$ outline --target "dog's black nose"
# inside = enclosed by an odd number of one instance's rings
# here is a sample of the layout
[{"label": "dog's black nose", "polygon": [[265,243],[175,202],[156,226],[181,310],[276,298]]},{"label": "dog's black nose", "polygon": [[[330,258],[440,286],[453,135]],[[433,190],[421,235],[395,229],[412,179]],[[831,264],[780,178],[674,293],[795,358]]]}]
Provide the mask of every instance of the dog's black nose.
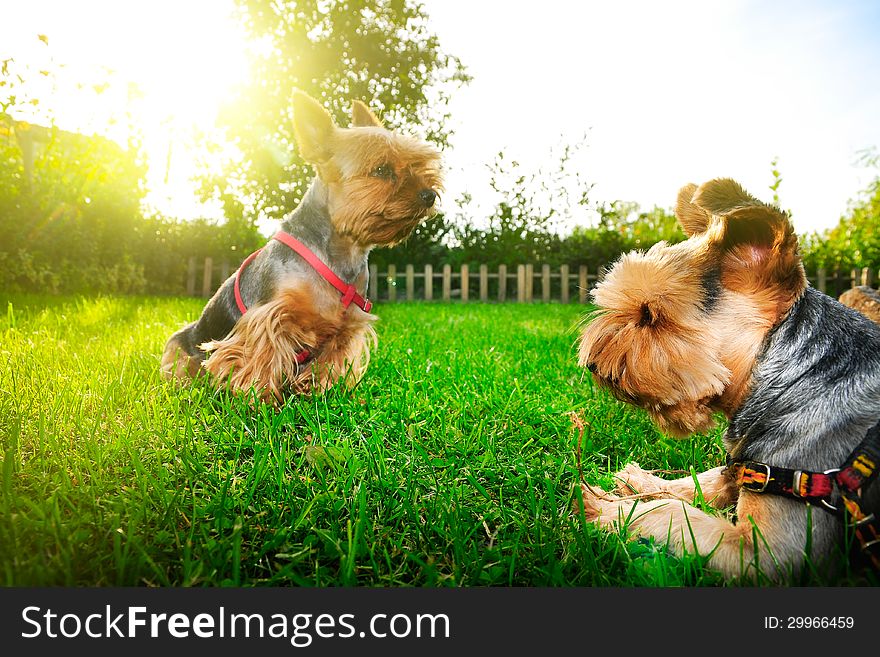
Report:
[{"label": "dog's black nose", "polygon": [[433,190],[429,189],[423,189],[418,195],[420,199],[426,207],[431,207],[434,203],[436,199],[437,195]]},{"label": "dog's black nose", "polygon": [[596,373],[597,368],[595,363],[593,362],[588,362],[586,365],[587,369],[592,373]]}]

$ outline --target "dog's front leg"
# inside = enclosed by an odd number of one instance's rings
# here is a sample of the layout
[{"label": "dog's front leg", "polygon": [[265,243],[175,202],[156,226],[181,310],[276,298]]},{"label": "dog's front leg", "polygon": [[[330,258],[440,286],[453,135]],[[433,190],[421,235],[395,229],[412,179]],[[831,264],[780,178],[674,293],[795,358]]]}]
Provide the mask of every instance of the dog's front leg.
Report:
[{"label": "dog's front leg", "polygon": [[[607,528],[625,525],[630,532],[668,545],[674,554],[695,553],[709,558],[708,565],[730,578],[753,573],[758,569],[770,580],[780,580],[790,571],[797,572],[804,565],[804,547],[809,544],[806,533],[808,507],[801,503],[777,497],[747,493],[740,495],[737,507],[738,523],[734,524],[725,518],[712,516],[681,500],[669,499],[642,501],[624,500],[587,486],[581,486],[585,517]],[[831,517],[820,511],[812,511],[813,535],[813,548],[818,555],[828,550],[834,534]]]},{"label": "dog's front leg", "polygon": [[202,348],[211,353],[203,366],[217,381],[236,391],[255,389],[264,401],[282,401],[285,388],[292,388],[299,392],[308,392],[310,387],[310,367],[300,365],[297,356],[304,350],[313,351],[322,340],[323,334],[336,329],[332,321],[316,312],[306,293],[293,289],[282,292],[265,304],[249,309],[241,318],[227,337],[204,344]]},{"label": "dog's front leg", "polygon": [[635,495],[660,498],[672,498],[691,503],[695,501],[698,489],[704,499],[715,508],[725,508],[731,505],[738,499],[738,489],[735,479],[724,465],[696,475],[696,482],[693,475],[672,480],[664,479],[644,470],[636,463],[629,463],[619,472],[614,475],[617,485],[614,492],[618,495],[624,497]]}]

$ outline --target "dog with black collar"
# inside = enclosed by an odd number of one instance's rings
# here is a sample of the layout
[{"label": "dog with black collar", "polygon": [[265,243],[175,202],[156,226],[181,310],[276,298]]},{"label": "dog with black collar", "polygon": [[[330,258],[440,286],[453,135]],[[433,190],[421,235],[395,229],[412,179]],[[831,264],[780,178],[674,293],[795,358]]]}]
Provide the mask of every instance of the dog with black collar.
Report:
[{"label": "dog with black collar", "polygon": [[[880,443],[862,442],[880,419],[880,326],[809,286],[799,257],[797,238],[788,216],[776,207],[760,202],[731,179],[717,179],[698,187],[689,184],[679,192],[676,214],[689,240],[671,246],[661,242],[645,253],[624,254],[591,294],[599,307],[580,336],[580,363],[592,372],[593,379],[623,400],[646,409],[662,430],[678,437],[711,428],[716,411],[731,419],[724,441],[730,463],[692,477],[666,481],[631,463],[616,475],[620,483],[612,493],[584,484],[581,497],[586,518],[609,528],[624,522],[631,533],[666,543],[677,554],[697,552],[728,577],[762,573],[776,582],[795,575],[808,563],[818,568],[832,567],[841,555],[847,523],[855,527],[866,551],[876,555],[877,518],[869,512],[880,507],[880,486],[871,486],[880,460]],[[719,510],[735,505],[735,521],[698,509],[694,504],[697,493]],[[849,510],[854,498],[860,509]]]}]

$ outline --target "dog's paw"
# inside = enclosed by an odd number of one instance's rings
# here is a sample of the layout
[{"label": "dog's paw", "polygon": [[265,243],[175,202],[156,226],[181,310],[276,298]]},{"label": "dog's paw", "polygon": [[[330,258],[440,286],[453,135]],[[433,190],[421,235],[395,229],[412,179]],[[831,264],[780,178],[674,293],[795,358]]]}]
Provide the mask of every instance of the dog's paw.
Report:
[{"label": "dog's paw", "polygon": [[626,465],[623,469],[613,475],[616,482],[614,493],[621,496],[625,496],[639,494],[648,496],[651,495],[662,495],[666,492],[663,487],[664,481],[660,478],[642,469],[638,463],[632,462]]},{"label": "dog's paw", "polygon": [[182,347],[172,339],[166,347],[162,357],[160,368],[161,375],[166,380],[184,384],[198,377],[202,372],[202,362],[188,355]]},{"label": "dog's paw", "polygon": [[[609,509],[615,506],[615,501],[614,496],[599,488],[581,483],[581,497],[585,519],[589,522],[595,522],[608,515]],[[576,513],[581,513],[576,499],[575,504]]]}]

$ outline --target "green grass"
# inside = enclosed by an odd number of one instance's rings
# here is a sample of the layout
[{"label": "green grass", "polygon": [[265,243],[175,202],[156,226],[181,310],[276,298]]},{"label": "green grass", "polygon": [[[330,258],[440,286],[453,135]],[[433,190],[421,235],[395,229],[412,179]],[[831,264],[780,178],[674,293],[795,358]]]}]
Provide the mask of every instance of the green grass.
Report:
[{"label": "green grass", "polygon": [[202,302],[190,299],[17,297],[3,300],[0,327],[0,582],[4,585],[266,585],[465,586],[488,585],[583,586],[631,585],[662,586],[720,584],[721,577],[703,568],[701,557],[673,558],[659,545],[599,530],[571,511],[577,477],[576,435],[567,413],[577,411],[593,426],[583,445],[583,466],[588,481],[610,486],[609,473],[633,459],[650,468],[705,470],[723,461],[719,431],[680,442],[661,436],[642,412],[622,404],[596,388],[575,363],[575,329],[583,308],[555,305],[379,305],[379,345],[366,376],[357,389],[290,401],[279,411],[196,384],[178,389],[158,377],[159,356],[168,334],[201,311]]}]

